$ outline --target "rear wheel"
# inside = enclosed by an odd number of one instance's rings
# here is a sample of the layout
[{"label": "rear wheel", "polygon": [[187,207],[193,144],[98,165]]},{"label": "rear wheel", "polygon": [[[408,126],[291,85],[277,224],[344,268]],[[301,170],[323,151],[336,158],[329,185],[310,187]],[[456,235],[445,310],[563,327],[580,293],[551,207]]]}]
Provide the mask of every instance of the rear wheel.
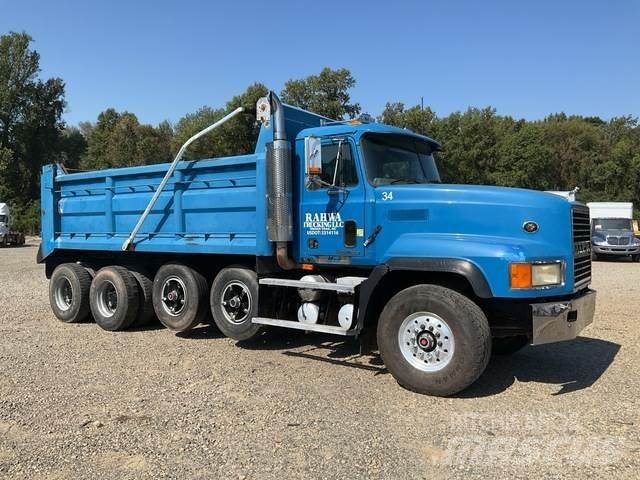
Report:
[{"label": "rear wheel", "polygon": [[96,273],[91,284],[90,303],[92,313],[97,324],[106,331],[118,331],[127,329],[135,321],[139,307],[139,289],[133,274],[123,267],[119,266],[109,266],[103,268]]},{"label": "rear wheel", "polygon": [[481,309],[471,300],[458,292],[436,285],[418,285],[401,291],[388,302],[380,317],[377,333],[380,354],[389,371],[402,386],[416,392],[438,396],[452,395],[466,388],[476,380],[486,368],[491,352],[491,339],[488,321]]},{"label": "rear wheel", "polygon": [[85,268],[80,265],[72,263],[58,265],[51,276],[49,287],[49,297],[52,310],[55,316],[61,321],[67,323],[74,323],[83,321],[89,316],[90,310],[89,298],[91,282],[91,277]]},{"label": "rear wheel", "polygon": [[221,270],[215,278],[211,289],[210,300],[210,306],[214,321],[222,333],[228,337],[239,341],[248,340],[258,335],[262,330],[262,326],[251,322],[258,313],[258,282],[256,273],[248,268],[238,267],[229,267]]},{"label": "rear wheel", "polygon": [[166,264],[159,269],[153,281],[153,305],[156,315],[164,326],[173,331],[178,332],[188,331],[203,321],[207,313],[208,307],[207,297],[208,285],[203,275],[189,267],[181,264]]},{"label": "rear wheel", "polygon": [[529,344],[529,338],[525,335],[516,335],[518,336],[502,337],[497,337],[492,339],[492,353],[495,355],[510,355],[515,353]]},{"label": "rear wheel", "polygon": [[139,306],[137,316],[132,326],[139,327],[144,326],[150,323],[154,319],[155,314],[152,297],[153,287],[153,277],[143,270],[134,267],[128,269],[134,277],[139,287]]}]

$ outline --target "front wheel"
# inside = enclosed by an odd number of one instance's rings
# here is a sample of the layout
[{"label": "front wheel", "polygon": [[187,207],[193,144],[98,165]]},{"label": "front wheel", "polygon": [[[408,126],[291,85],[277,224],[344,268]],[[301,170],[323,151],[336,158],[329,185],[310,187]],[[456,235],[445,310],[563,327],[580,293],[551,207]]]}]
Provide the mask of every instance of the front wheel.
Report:
[{"label": "front wheel", "polygon": [[638,263],[636,262],[640,262],[640,255],[638,254],[634,254],[636,255],[632,255],[632,261]]},{"label": "front wheel", "polygon": [[415,392],[437,396],[448,396],[459,392],[471,385],[485,370],[491,354],[491,336],[488,321],[481,309],[471,300],[458,292],[440,286],[426,284],[411,287],[401,291],[391,298],[383,310],[378,324],[377,337],[381,356],[387,368],[399,384]]}]

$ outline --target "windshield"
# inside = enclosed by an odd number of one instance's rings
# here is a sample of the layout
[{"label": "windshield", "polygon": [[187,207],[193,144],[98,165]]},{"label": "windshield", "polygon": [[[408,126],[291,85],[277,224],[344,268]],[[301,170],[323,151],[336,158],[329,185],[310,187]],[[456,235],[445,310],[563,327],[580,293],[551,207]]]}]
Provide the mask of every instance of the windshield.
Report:
[{"label": "windshield", "polygon": [[5,215],[0,215],[0,223],[6,223],[7,221],[7,216]]},{"label": "windshield", "polygon": [[426,142],[408,135],[370,133],[363,136],[361,142],[367,179],[374,186],[387,185],[391,184],[440,183],[440,179],[433,154],[432,146]]},{"label": "windshield", "polygon": [[630,219],[618,218],[610,218],[606,219],[593,219],[593,231],[606,230],[632,230],[632,224]]}]

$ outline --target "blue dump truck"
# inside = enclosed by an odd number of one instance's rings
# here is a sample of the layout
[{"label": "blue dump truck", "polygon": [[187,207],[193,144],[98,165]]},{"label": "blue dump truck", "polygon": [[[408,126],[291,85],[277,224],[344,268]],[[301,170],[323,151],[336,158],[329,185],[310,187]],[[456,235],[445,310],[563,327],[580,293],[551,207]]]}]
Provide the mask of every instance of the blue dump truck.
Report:
[{"label": "blue dump truck", "polygon": [[[402,386],[417,392],[439,396],[455,395],[478,379],[493,354],[509,354],[528,344],[541,344],[572,339],[593,320],[596,294],[590,289],[591,267],[589,210],[584,205],[547,193],[510,188],[441,184],[434,155],[441,147],[436,140],[402,129],[375,123],[337,122],[281,103],[273,92],[248,109],[239,108],[187,141],[173,163],[68,174],[60,165],[45,165],[41,181],[42,239],[37,261],[45,264],[52,312],[63,322],[79,322],[91,317],[105,330],[116,331],[143,324],[155,316],[169,329],[181,333],[211,319],[223,334],[243,344],[269,328],[287,328],[359,339],[362,352],[378,351],[389,371]],[[231,118],[252,113],[261,126],[254,154],[194,161],[180,160],[189,144]]]}]

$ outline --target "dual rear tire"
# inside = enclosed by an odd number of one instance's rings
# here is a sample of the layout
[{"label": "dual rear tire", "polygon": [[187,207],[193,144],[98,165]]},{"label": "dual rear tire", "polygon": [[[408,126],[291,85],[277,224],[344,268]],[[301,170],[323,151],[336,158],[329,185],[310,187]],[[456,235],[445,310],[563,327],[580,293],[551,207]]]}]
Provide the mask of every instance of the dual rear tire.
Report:
[{"label": "dual rear tire", "polygon": [[174,332],[185,332],[204,321],[211,311],[214,322],[224,335],[237,340],[247,340],[259,334],[263,328],[251,322],[252,318],[258,314],[258,283],[256,273],[248,268],[238,267],[223,268],[216,276],[210,291],[205,277],[197,271],[183,264],[173,263],[162,266],[152,280],[149,274],[135,267],[111,266],[105,267],[96,272],[79,264],[70,263],[60,265],[54,270],[50,282],[50,303],[56,317],[67,324],[86,320],[91,314],[100,327],[108,331],[120,331],[135,326],[143,326],[156,316],[165,327]]},{"label": "dual rear tire", "polygon": [[160,268],[154,278],[152,295],[153,301],[153,307],[158,318],[165,327],[174,332],[184,332],[190,330],[204,320],[208,312],[208,284],[204,276],[195,270],[183,264],[174,263],[165,265]]},{"label": "dual rear tire", "polygon": [[154,315],[151,299],[151,280],[143,271],[131,270],[121,266],[111,266],[105,267],[96,272],[92,269],[73,263],[58,265],[54,271],[50,280],[49,291],[49,299],[54,314],[61,322],[74,323],[85,321],[91,316],[102,329],[109,331],[118,331],[148,323]]}]

